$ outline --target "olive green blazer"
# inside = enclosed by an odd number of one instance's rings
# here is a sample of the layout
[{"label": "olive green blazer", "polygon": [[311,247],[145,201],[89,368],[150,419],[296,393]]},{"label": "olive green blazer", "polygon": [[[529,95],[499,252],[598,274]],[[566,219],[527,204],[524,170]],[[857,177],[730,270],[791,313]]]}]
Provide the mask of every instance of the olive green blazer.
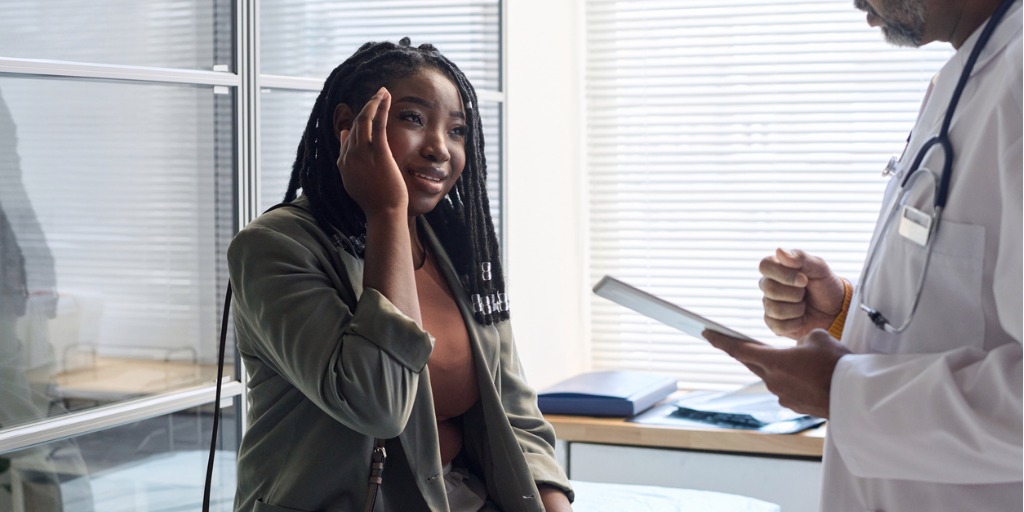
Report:
[{"label": "olive green blazer", "polygon": [[[308,201],[302,196],[293,205],[265,213],[238,233],[228,250],[230,278],[234,293],[233,311],[238,350],[248,377],[247,429],[239,446],[235,510],[239,512],[298,511],[361,512],[366,498],[369,464],[374,438],[385,438],[388,455],[380,501],[388,512],[448,511],[426,362],[432,351],[432,338],[377,291],[362,286],[363,261],[344,249],[350,243],[336,232],[328,236],[308,212]],[[466,322],[478,376],[480,401],[463,416],[464,445],[461,457],[486,483],[489,498],[501,511],[543,511],[536,484],[545,483],[561,488],[573,497],[566,475],[554,460],[554,431],[537,409],[535,392],[525,381],[508,321],[484,327],[472,319],[469,299],[431,228],[420,218],[419,224]]]}]

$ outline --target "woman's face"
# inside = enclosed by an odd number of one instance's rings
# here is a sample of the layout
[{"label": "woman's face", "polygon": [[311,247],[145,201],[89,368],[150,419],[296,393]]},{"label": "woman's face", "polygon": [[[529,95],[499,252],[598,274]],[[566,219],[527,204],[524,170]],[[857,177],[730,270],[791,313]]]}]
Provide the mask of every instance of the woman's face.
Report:
[{"label": "woman's face", "polygon": [[466,116],[458,90],[446,76],[433,69],[423,69],[412,75],[392,82],[388,88],[392,98],[386,130],[389,147],[406,184],[409,196],[409,215],[414,216],[430,212],[455,184],[464,170],[466,158],[465,144],[467,132]]}]

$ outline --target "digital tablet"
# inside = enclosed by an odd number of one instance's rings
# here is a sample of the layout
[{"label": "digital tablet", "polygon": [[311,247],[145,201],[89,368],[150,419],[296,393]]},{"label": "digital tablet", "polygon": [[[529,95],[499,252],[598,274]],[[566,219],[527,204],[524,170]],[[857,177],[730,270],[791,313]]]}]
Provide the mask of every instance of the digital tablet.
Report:
[{"label": "digital tablet", "polygon": [[610,276],[605,275],[593,288],[594,293],[646,316],[698,338],[705,339],[701,333],[705,330],[713,331],[747,341],[756,341],[750,337],[722,325]]}]

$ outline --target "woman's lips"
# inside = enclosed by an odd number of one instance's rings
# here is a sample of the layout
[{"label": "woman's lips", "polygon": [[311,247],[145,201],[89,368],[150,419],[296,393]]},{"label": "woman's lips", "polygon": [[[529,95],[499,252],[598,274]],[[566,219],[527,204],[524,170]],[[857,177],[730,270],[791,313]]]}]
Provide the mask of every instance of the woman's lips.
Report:
[{"label": "woman's lips", "polygon": [[415,178],[415,182],[424,190],[433,193],[437,193],[443,191],[443,186],[447,176],[442,170],[430,168],[432,169],[412,169],[407,172]]}]

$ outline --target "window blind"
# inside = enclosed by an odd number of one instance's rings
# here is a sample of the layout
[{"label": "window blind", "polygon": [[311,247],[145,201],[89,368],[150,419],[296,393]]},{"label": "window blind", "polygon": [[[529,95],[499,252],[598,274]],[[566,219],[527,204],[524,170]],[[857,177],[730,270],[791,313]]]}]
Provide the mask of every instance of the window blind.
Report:
[{"label": "window blind", "polygon": [[308,77],[323,80],[333,69],[367,41],[397,41],[402,37],[409,36],[413,45],[431,43],[460,67],[477,90],[500,90],[500,2],[496,0],[339,0],[321,1],[299,0],[260,0],[261,33],[261,72],[266,74]]},{"label": "window blind", "polygon": [[[763,325],[758,262],[777,247],[798,248],[825,258],[836,272],[855,279],[861,268],[886,181],[879,173],[891,155],[901,151],[930,78],[953,52],[946,44],[899,50],[888,45],[850,3],[826,1],[769,2],[745,0],[632,1],[588,0],[586,7],[586,62],[587,168],[589,192],[589,269],[592,284],[608,273],[771,344],[793,343],[775,336]],[[643,369],[676,375],[684,387],[722,389],[752,381],[757,377],[709,345],[595,296],[591,303],[591,366],[597,369]]]}]

